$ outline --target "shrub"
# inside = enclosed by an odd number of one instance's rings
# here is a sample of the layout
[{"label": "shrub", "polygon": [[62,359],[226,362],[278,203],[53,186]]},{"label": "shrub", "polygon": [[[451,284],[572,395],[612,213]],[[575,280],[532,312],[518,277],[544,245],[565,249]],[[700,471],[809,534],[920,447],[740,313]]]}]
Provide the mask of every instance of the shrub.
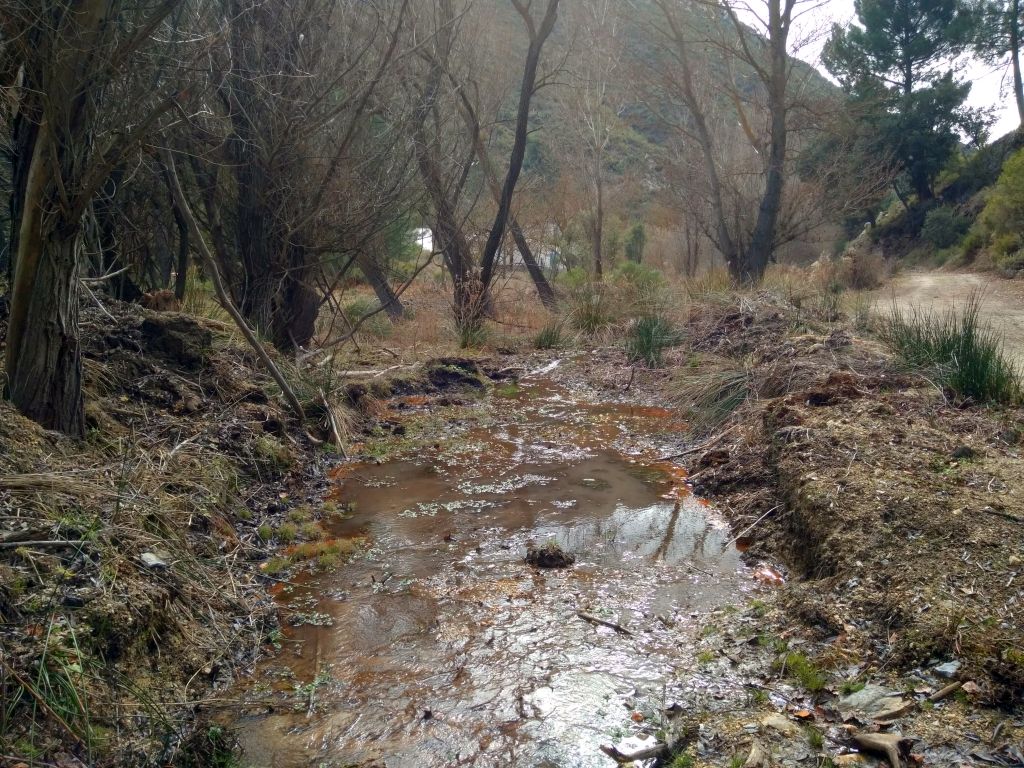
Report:
[{"label": "shrub", "polygon": [[847,287],[856,290],[871,290],[880,286],[886,274],[886,263],[881,254],[874,250],[868,250],[854,249],[849,254],[845,266],[845,280]]},{"label": "shrub", "polygon": [[654,268],[628,261],[620,264],[612,274],[611,281],[615,289],[620,293],[623,305],[630,308],[636,313],[650,314],[659,312],[667,302],[667,294],[668,284],[661,272]]},{"label": "shrub", "polygon": [[969,221],[953,209],[948,207],[938,207],[931,210],[926,214],[921,232],[921,238],[937,249],[949,248],[958,242],[969,227]]},{"label": "shrub", "polygon": [[961,310],[953,309],[939,315],[913,307],[907,312],[894,305],[888,317],[879,322],[879,334],[882,340],[910,365],[933,370],[941,383],[960,398],[971,401],[1010,404],[1019,402],[1021,393],[1019,373],[1003,353],[1001,335],[980,319],[981,298],[975,293]]},{"label": "shrub", "polygon": [[626,259],[630,262],[638,264],[642,262],[647,239],[646,229],[643,222],[636,222],[630,229],[627,235],[625,246],[625,253]]},{"label": "shrub", "polygon": [[640,318],[635,324],[626,343],[626,353],[629,360],[634,363],[642,362],[652,369],[662,365],[664,351],[680,342],[680,337],[678,333],[669,321],[660,315],[653,315]]},{"label": "shrub", "polygon": [[1007,160],[997,181],[989,194],[980,218],[983,227],[989,232],[997,235],[1024,231],[1024,150],[1019,150]]}]

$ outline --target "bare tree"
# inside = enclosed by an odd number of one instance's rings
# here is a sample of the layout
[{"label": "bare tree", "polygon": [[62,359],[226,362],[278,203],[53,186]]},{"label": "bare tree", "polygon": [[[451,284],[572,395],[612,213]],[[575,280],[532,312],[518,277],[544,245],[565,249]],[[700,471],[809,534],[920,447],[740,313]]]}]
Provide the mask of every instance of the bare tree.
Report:
[{"label": "bare tree", "polygon": [[[179,57],[190,45],[179,41],[169,20],[175,8],[185,8],[179,0],[131,3],[108,0],[4,0],[0,2],[5,86],[12,98],[13,155],[12,232],[13,278],[6,358],[8,396],[23,413],[47,427],[78,435],[85,433],[78,321],[79,278],[83,260],[84,224],[98,191],[123,156],[134,148],[176,103],[154,63],[172,48]],[[145,67],[137,56],[144,49],[148,55]]]},{"label": "bare tree", "polygon": [[604,242],[607,207],[608,153],[615,131],[621,129],[621,119],[626,100],[621,68],[624,47],[620,37],[622,4],[613,0],[581,0],[574,6],[573,27],[581,42],[576,55],[570,84],[564,93],[563,101],[568,122],[573,128],[569,154],[580,158],[580,168],[592,193],[592,208],[588,224],[594,276],[598,280],[602,279],[605,266]]},{"label": "bare tree", "polygon": [[[350,0],[268,0],[256,4],[240,0],[223,0],[228,44],[213,60],[212,81],[216,84],[220,107],[204,126],[211,149],[203,154],[197,183],[204,187],[208,226],[227,225],[231,232],[213,238],[217,257],[241,312],[281,350],[304,345],[313,337],[323,286],[322,262],[344,250],[358,251],[393,209],[396,176],[402,177],[402,167],[381,160],[385,154],[396,156],[397,133],[382,119],[379,133],[373,133],[372,100],[394,61],[409,0],[358,2]],[[352,197],[352,180],[358,176],[362,188]]]},{"label": "bare tree", "polygon": [[[421,180],[429,202],[429,215],[436,245],[453,280],[453,310],[458,328],[471,331],[479,326],[490,305],[490,290],[496,273],[497,259],[512,216],[513,197],[521,174],[526,151],[532,100],[543,79],[540,68],[544,46],[554,29],[558,16],[559,0],[546,0],[540,14],[535,14],[528,1],[508,0],[524,31],[528,42],[522,67],[507,163],[497,188],[496,208],[490,222],[484,226],[479,251],[463,225],[476,210],[478,196],[466,191],[481,145],[479,108],[467,109],[461,89],[473,79],[465,73],[469,56],[466,41],[461,38],[462,26],[472,9],[471,3],[457,6],[454,0],[434,0],[430,7],[420,10],[418,33],[424,40],[416,66],[409,69],[405,79],[406,96],[416,105],[409,129]],[[485,153],[488,176],[497,177],[493,156]],[[483,188],[494,187],[491,180],[483,179]]]},{"label": "bare tree", "polygon": [[[669,116],[670,122],[699,146],[709,191],[708,199],[713,225],[708,232],[736,280],[743,282],[759,282],[780,243],[780,223],[792,156],[792,129],[796,113],[807,105],[805,86],[811,69],[798,70],[791,48],[807,41],[795,40],[794,23],[801,14],[798,4],[811,5],[815,0],[764,0],[758,3],[709,2],[686,6],[678,0],[655,0],[660,12],[663,47],[670,52],[673,67],[660,78],[659,93],[669,93],[685,110]],[[731,123],[738,127],[759,163],[754,220],[748,225],[737,220],[746,216],[730,215],[726,171],[722,164],[723,154],[733,161],[733,146],[725,143],[712,127],[714,114],[724,102],[732,105]],[[710,90],[699,82],[709,76],[697,70],[697,62],[718,59],[722,64]]]}]

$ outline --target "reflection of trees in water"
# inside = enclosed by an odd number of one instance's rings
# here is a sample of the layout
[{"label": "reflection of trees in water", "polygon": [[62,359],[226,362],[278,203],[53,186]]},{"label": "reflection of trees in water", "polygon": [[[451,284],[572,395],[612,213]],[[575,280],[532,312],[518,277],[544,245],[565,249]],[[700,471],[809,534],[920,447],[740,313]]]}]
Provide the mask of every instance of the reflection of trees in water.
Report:
[{"label": "reflection of trees in water", "polygon": [[681,508],[681,503],[677,500],[674,505],[673,510],[661,542],[652,559],[656,562],[664,559],[673,539]]},{"label": "reflection of trees in water", "polygon": [[[721,534],[710,527],[703,513],[680,502],[671,505],[664,503],[641,509],[619,506],[609,518],[572,525],[546,527],[538,531],[538,538],[555,539],[564,549],[584,555],[634,554],[658,562],[676,563],[689,559],[706,557],[708,547],[717,552],[716,546],[720,546]],[[604,553],[592,551],[602,544]]]}]

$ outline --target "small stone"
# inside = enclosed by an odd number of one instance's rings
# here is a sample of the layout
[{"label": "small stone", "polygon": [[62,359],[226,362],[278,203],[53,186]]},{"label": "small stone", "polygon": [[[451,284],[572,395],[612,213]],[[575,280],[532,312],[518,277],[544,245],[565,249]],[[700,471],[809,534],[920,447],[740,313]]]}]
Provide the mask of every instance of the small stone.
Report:
[{"label": "small stone", "polygon": [[947,678],[953,678],[959,671],[961,667],[961,662],[957,660],[954,660],[938,665],[933,668],[937,675]]},{"label": "small stone", "polygon": [[161,557],[151,552],[145,552],[140,555],[141,562],[148,568],[156,570],[165,569],[169,566]]},{"label": "small stone", "polygon": [[844,720],[848,720],[855,717],[862,719],[870,719],[878,716],[883,713],[893,712],[902,706],[904,701],[898,692],[873,684],[867,684],[860,690],[845,696],[840,697],[838,701],[838,708]]},{"label": "small stone", "polygon": [[836,766],[857,766],[864,765],[868,762],[862,754],[858,753],[848,753],[846,754],[838,755],[833,758],[833,761]]},{"label": "small stone", "polygon": [[801,732],[800,727],[781,714],[772,714],[766,716],[759,721],[763,728],[771,729],[789,737],[797,737]]},{"label": "small stone", "polygon": [[1008,559],[1008,565],[1012,566],[1016,566],[1021,565],[1022,561],[1020,557],[1016,555],[1011,555]]}]

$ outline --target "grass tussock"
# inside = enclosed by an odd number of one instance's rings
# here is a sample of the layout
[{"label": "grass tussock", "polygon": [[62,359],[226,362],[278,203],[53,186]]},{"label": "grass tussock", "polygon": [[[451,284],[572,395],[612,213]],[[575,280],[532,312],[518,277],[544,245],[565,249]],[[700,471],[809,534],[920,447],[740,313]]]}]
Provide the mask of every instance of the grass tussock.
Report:
[{"label": "grass tussock", "polygon": [[648,315],[640,318],[632,327],[626,342],[627,358],[633,363],[641,363],[650,368],[658,368],[662,366],[664,353],[668,349],[680,343],[681,339],[680,333],[668,319],[661,315]]},{"label": "grass tussock", "polygon": [[721,425],[742,405],[756,393],[750,366],[743,362],[723,358],[697,362],[682,372],[674,391],[675,399],[687,409],[688,417],[695,431],[707,432]]},{"label": "grass tussock", "polygon": [[1021,401],[1021,384],[1019,370],[1004,354],[1002,336],[979,318],[983,299],[975,293],[962,308],[937,313],[915,308],[905,310],[894,304],[888,316],[879,319],[877,330],[880,338],[910,366],[934,372],[939,382],[961,400],[979,403],[1014,404]]},{"label": "grass tussock", "polygon": [[567,295],[568,313],[568,322],[576,331],[589,336],[594,336],[609,328],[617,319],[611,290],[605,284],[586,282],[571,289]]},{"label": "grass tussock", "polygon": [[540,350],[550,350],[560,348],[564,343],[564,330],[562,322],[552,322],[545,326],[538,332],[534,338],[533,343],[534,348]]}]

